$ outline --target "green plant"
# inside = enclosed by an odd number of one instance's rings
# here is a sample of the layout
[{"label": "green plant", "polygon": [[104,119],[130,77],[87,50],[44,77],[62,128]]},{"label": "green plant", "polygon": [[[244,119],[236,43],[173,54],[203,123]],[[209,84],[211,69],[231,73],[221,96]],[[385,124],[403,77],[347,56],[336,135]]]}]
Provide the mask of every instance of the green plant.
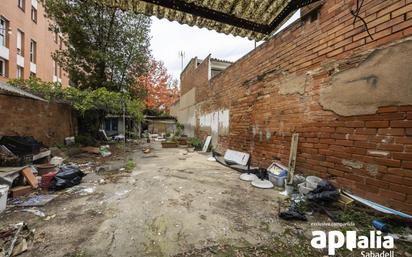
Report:
[{"label": "green plant", "polygon": [[144,105],[142,101],[133,98],[129,93],[109,91],[105,88],[100,88],[93,90],[88,89],[82,90],[72,87],[67,87],[63,88],[61,84],[57,83],[45,82],[37,78],[31,77],[27,80],[17,79],[9,80],[9,84],[14,86],[31,92],[34,94],[42,97],[49,101],[60,102],[64,102],[72,105],[74,109],[78,111],[82,115],[92,112],[94,113],[98,111],[104,116],[105,113],[120,114],[123,112],[123,103],[125,103],[127,113],[133,117],[138,122],[142,121]]},{"label": "green plant", "polygon": [[197,149],[201,147],[202,146],[202,142],[199,138],[195,137],[192,137],[188,139],[188,142],[189,144]]},{"label": "green plant", "polygon": [[129,159],[126,164],[126,167],[125,168],[127,172],[131,172],[136,166],[136,164],[133,160]]}]

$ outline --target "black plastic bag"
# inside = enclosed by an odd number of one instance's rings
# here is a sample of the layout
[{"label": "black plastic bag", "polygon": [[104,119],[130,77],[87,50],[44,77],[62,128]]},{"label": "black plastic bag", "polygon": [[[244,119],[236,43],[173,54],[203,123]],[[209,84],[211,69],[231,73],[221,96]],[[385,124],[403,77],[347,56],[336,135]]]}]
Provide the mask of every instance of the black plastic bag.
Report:
[{"label": "black plastic bag", "polygon": [[36,141],[33,137],[25,136],[3,136],[0,140],[0,145],[4,145],[5,146],[14,154],[18,156],[22,156],[30,154],[37,154],[39,153],[42,146],[42,144]]},{"label": "black plastic bag", "polygon": [[307,221],[307,219],[305,215],[298,209],[297,205],[293,202],[291,206],[287,211],[279,213],[279,217],[285,220],[296,220]]},{"label": "black plastic bag", "polygon": [[80,184],[82,179],[85,175],[77,166],[73,166],[67,165],[69,166],[64,166],[59,169],[59,171],[50,183],[49,188],[49,190],[54,190],[52,191],[60,190]]},{"label": "black plastic bag", "polygon": [[307,194],[307,200],[322,203],[329,203],[334,202],[338,199],[339,195],[339,193],[334,186],[327,181],[323,180],[318,184],[317,188],[316,188]]}]

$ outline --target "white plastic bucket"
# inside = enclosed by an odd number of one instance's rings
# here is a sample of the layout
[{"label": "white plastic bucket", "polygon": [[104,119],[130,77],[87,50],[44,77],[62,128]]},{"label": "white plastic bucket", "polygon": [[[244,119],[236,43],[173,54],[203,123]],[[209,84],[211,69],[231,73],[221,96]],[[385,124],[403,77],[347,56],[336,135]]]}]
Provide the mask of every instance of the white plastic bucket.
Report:
[{"label": "white plastic bucket", "polygon": [[1,213],[6,209],[7,199],[8,192],[9,188],[9,186],[5,185],[0,185],[0,213]]}]

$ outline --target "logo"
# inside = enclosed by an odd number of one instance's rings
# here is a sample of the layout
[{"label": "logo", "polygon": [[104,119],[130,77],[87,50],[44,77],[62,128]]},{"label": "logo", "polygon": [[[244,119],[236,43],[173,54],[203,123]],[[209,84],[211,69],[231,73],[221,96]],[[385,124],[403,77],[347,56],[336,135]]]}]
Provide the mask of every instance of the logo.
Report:
[{"label": "logo", "polygon": [[[328,249],[328,255],[335,255],[337,249],[339,249],[345,246],[348,250],[353,251],[353,249],[394,249],[394,240],[392,236],[382,236],[382,231],[370,231],[369,237],[362,235],[358,236],[356,231],[346,231],[346,234],[340,231],[331,231],[327,232],[321,231],[312,231],[312,235],[311,246],[317,249]],[[365,255],[365,252],[362,252],[362,256],[375,256],[373,255]],[[391,255],[381,255],[384,256],[394,256],[390,253],[386,253]]]}]

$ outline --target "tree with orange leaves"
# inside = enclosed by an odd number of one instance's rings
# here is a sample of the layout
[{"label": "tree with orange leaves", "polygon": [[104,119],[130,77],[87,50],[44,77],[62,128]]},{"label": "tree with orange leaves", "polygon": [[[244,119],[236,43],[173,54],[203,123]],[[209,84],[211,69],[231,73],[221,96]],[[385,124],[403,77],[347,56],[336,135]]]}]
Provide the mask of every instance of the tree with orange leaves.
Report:
[{"label": "tree with orange leaves", "polygon": [[177,80],[173,80],[170,74],[168,74],[167,70],[163,63],[163,62],[151,59],[149,69],[147,73],[143,75],[138,78],[139,85],[131,88],[132,94],[142,96],[141,90],[143,87],[144,91],[143,96],[145,100],[146,108],[152,110],[170,112],[170,106],[178,99],[179,95],[178,85]]}]

